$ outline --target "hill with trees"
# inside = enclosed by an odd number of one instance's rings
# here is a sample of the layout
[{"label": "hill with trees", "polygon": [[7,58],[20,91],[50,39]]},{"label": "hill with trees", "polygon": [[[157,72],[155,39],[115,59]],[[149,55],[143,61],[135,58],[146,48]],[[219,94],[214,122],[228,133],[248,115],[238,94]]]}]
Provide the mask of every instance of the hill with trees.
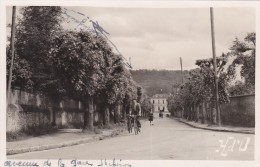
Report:
[{"label": "hill with trees", "polygon": [[[182,82],[182,78],[181,71],[179,70],[173,71],[175,70],[151,70],[143,69],[141,70],[132,70],[130,71],[134,80],[139,85],[142,87],[144,92],[149,96],[153,96],[154,94],[161,93],[172,93]],[[184,82],[187,80],[189,73],[187,70],[183,71],[184,78]]]}]

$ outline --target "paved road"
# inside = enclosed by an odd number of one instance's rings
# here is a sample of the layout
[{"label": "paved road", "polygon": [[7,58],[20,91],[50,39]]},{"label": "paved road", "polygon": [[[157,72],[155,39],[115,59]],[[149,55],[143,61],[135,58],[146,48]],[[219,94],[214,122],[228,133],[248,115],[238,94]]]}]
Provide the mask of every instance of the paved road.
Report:
[{"label": "paved road", "polygon": [[[11,159],[60,159],[58,158],[67,159],[71,159],[75,158],[82,159],[111,159],[115,158],[117,159],[148,160],[254,160],[254,135],[223,132],[219,132],[197,129],[188,126],[175,120],[167,118],[160,119],[158,118],[154,120],[154,125],[150,126],[148,121],[143,121],[142,124],[143,125],[141,133],[137,135],[125,133],[117,137],[91,143],[51,150],[36,152],[13,155],[6,158]],[[230,151],[217,151],[220,147],[220,140],[226,142],[229,137],[228,145]],[[231,147],[234,143],[233,152]]]}]

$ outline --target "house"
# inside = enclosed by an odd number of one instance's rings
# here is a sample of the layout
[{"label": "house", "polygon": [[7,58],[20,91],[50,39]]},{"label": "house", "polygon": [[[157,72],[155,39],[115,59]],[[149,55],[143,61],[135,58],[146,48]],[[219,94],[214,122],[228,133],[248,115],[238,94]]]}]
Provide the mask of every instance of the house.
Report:
[{"label": "house", "polygon": [[153,109],[154,115],[158,115],[156,113],[160,114],[158,113],[161,111],[163,111],[164,114],[169,113],[167,106],[168,105],[167,102],[167,98],[170,96],[167,94],[155,94],[155,95],[151,97],[151,104],[153,105]]}]

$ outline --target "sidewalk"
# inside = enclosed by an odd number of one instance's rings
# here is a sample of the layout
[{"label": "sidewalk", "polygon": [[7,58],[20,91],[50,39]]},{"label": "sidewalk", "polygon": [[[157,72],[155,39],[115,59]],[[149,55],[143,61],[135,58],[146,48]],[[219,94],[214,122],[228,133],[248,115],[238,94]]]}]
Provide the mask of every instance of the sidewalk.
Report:
[{"label": "sidewalk", "polygon": [[212,125],[197,123],[199,122],[189,121],[188,120],[181,118],[174,118],[172,119],[178,120],[178,121],[186,124],[192,127],[201,129],[208,130],[224,132],[242,133],[247,134],[255,134],[255,128],[239,127],[225,126],[219,127],[216,125]]},{"label": "sidewalk", "polygon": [[59,130],[59,132],[53,134],[40,136],[38,137],[33,137],[22,140],[9,142],[6,143],[6,155],[10,155],[28,152],[39,151],[71,146],[101,140],[107,138],[116,136],[125,131],[125,127],[121,126],[123,127],[117,127],[114,129],[108,129],[100,130],[103,132],[100,134],[92,134],[82,133],[81,130],[67,129],[63,129]]}]

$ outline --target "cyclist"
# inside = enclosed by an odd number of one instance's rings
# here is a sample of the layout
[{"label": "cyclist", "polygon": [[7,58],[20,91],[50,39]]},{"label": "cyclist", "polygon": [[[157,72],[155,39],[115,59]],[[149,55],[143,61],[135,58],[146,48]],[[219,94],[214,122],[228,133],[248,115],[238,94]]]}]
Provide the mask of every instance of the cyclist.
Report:
[{"label": "cyclist", "polygon": [[134,98],[133,102],[132,111],[132,115],[135,115],[136,117],[137,125],[139,128],[139,133],[140,131],[141,125],[140,121],[141,111],[141,107],[140,103],[138,103]]}]

